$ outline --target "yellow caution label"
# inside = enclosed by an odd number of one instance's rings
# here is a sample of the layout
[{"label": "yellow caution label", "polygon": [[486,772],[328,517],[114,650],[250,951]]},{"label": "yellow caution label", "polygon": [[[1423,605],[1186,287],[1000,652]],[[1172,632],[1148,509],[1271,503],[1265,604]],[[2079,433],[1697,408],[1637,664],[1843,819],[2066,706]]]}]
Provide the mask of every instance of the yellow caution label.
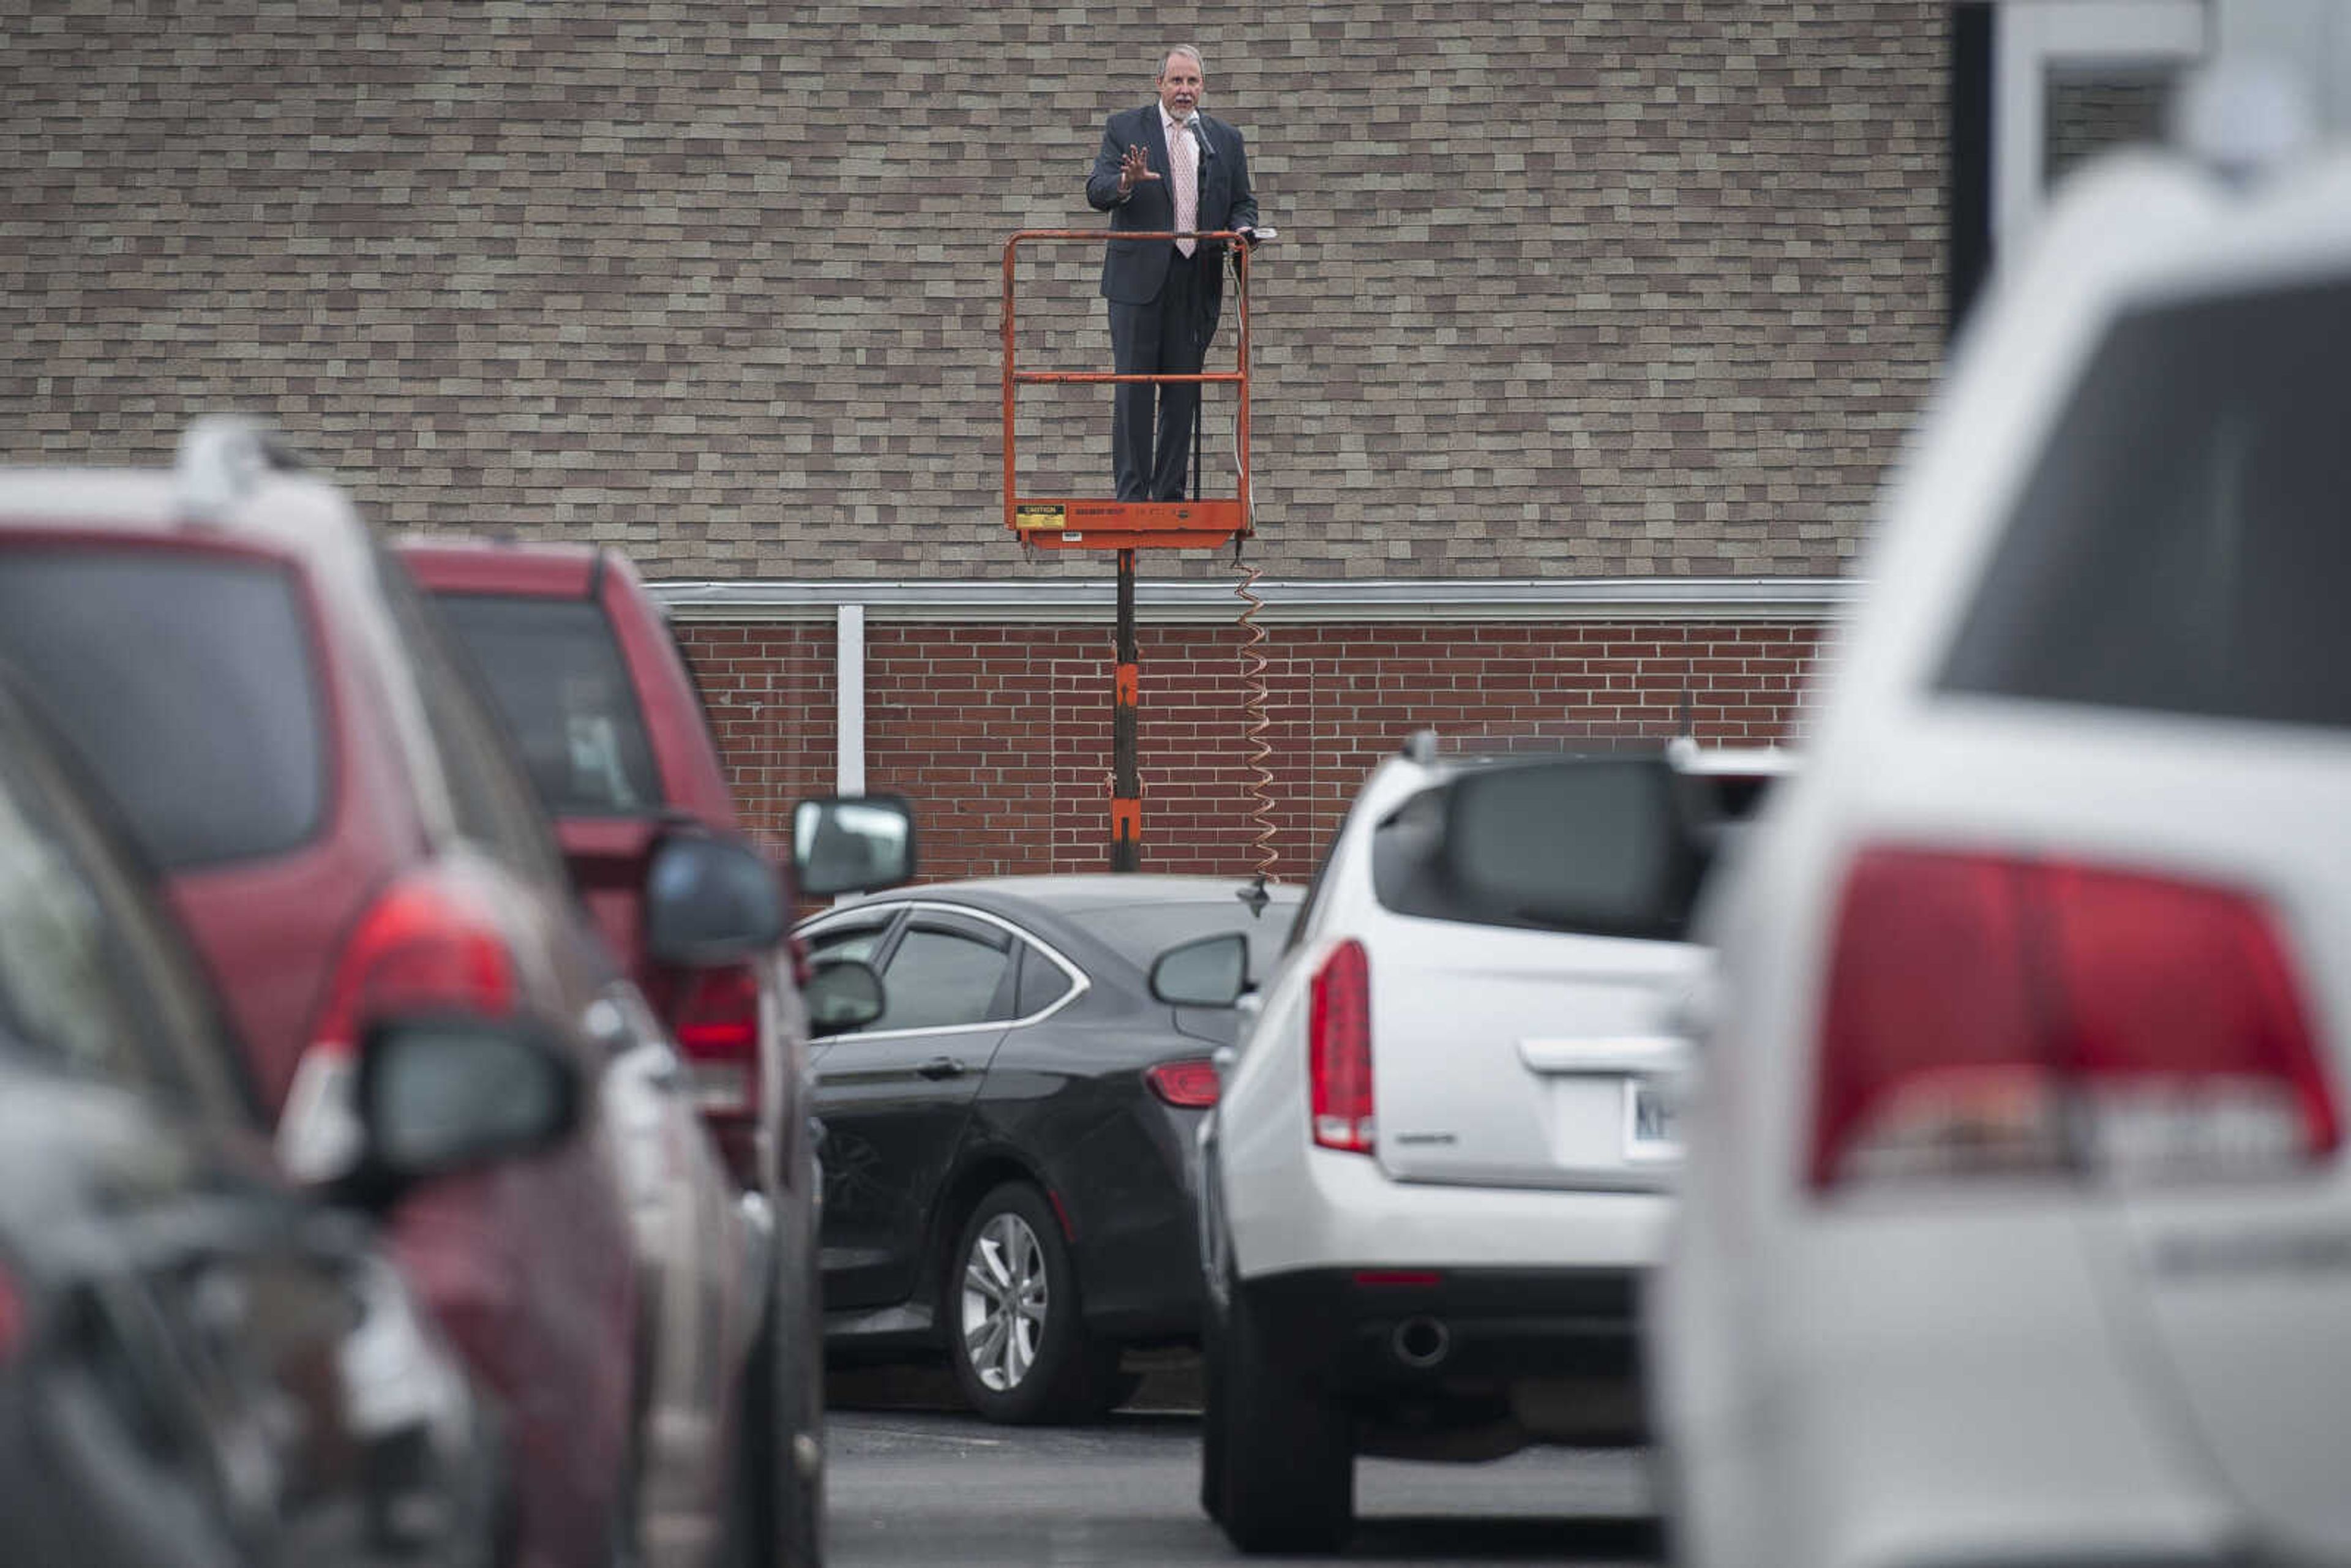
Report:
[{"label": "yellow caution label", "polygon": [[1014,527],[1019,531],[1060,531],[1067,528],[1066,509],[1061,503],[1044,504],[1021,504],[1015,507]]}]

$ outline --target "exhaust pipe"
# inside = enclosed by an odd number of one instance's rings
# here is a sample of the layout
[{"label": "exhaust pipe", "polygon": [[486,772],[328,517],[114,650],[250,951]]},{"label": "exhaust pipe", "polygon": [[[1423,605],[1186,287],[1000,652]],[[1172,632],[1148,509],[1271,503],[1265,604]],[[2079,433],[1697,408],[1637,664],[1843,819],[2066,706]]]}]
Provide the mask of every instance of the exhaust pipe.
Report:
[{"label": "exhaust pipe", "polygon": [[1417,1371],[1432,1368],[1446,1359],[1450,1351],[1450,1333],[1445,1323],[1437,1318],[1424,1315],[1405,1320],[1393,1331],[1390,1349],[1400,1363]]}]

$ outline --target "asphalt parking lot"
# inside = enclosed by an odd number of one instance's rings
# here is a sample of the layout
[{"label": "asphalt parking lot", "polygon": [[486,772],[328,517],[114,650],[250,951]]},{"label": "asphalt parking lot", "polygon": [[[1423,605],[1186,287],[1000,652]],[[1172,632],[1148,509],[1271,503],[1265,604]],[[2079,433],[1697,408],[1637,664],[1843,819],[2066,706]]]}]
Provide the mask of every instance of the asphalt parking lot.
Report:
[{"label": "asphalt parking lot", "polygon": [[[1236,1562],[1238,1556],[1198,1508],[1197,1358],[1156,1358],[1134,1400],[1102,1425],[1076,1429],[994,1427],[961,1411],[946,1374],[916,1369],[837,1371],[829,1381],[830,1480],[828,1562],[837,1568],[953,1562],[967,1564],[1192,1564]],[[1662,1561],[1642,1452],[1531,1449],[1490,1465],[1457,1466],[1358,1460],[1358,1530],[1343,1556],[1283,1562],[1412,1564],[1536,1561],[1595,1568]]]}]

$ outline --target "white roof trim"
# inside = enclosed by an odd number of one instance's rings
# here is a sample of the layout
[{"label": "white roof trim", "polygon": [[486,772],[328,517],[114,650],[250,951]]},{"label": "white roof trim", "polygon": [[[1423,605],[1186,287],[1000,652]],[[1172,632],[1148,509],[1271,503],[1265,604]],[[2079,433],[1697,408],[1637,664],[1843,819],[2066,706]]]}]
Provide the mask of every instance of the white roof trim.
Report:
[{"label": "white roof trim", "polygon": [[[1261,580],[1257,585],[1266,622],[1548,621],[1568,620],[1817,622],[1835,618],[1855,595],[1855,583],[1841,578],[1555,579],[1552,580]],[[1106,565],[1099,583],[1062,579],[1032,582],[967,580],[668,580],[651,585],[677,621],[731,622],[831,620],[842,605],[862,606],[869,620],[1003,622],[1106,622],[1114,612],[1114,580]],[[1242,608],[1228,583],[1185,580],[1137,583],[1137,614],[1142,621],[1225,622]]]}]

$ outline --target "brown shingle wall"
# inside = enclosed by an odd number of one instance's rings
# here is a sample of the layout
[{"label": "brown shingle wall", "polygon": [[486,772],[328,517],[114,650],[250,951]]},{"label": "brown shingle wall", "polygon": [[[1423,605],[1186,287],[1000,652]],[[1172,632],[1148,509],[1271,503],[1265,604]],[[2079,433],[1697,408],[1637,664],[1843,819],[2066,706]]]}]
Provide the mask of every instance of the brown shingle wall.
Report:
[{"label": "brown shingle wall", "polygon": [[[998,237],[1018,225],[1094,225],[1080,190],[1105,113],[1145,99],[1160,36],[1144,14],[1049,5],[464,4],[179,6],[0,0],[0,160],[11,172],[0,240],[0,459],[156,460],[193,412],[239,406],[279,418],[394,524],[517,529],[624,545],[660,577],[951,577],[1098,571],[1099,561],[1022,558],[999,528]],[[1939,352],[1944,17],[1934,0],[1336,3],[1199,5],[1188,28],[1207,50],[1211,109],[1245,129],[1266,219],[1286,231],[1259,273],[1258,462],[1263,563],[1288,575],[1806,574],[1836,571]],[[1039,256],[1022,292],[1029,362],[1106,365],[1091,246]],[[1024,393],[1024,487],[1105,489],[1106,393]]]}]

